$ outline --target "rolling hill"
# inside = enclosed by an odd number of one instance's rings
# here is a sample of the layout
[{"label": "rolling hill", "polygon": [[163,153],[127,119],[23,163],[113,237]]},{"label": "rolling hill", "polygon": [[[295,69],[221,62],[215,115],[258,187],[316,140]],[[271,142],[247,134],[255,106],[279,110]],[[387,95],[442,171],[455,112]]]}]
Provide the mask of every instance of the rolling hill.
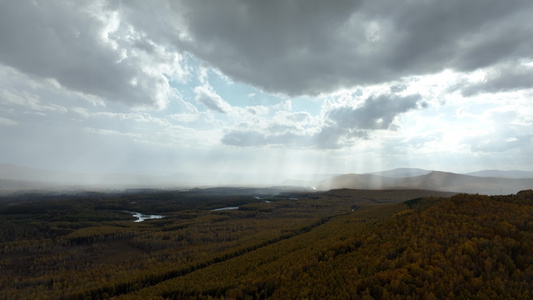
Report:
[{"label": "rolling hill", "polygon": [[482,177],[508,178],[533,178],[533,172],[529,171],[512,170],[508,171],[494,170],[483,170],[481,171],[473,172],[464,174],[464,175],[468,175]]},{"label": "rolling hill", "polygon": [[401,178],[419,176],[428,174],[432,172],[431,170],[420,169],[416,168],[396,168],[396,169],[384,171],[376,172],[369,173],[369,174],[388,177],[397,178]]},{"label": "rolling hill", "polygon": [[486,177],[472,176],[446,172],[433,171],[424,175],[409,177],[401,177],[397,178],[381,176],[370,174],[351,174],[336,176],[321,182],[317,185],[319,189],[324,190],[343,188],[362,189],[419,189],[440,191],[469,193],[492,194],[506,194],[515,193],[521,190],[529,189],[533,188],[533,178],[506,178]]}]

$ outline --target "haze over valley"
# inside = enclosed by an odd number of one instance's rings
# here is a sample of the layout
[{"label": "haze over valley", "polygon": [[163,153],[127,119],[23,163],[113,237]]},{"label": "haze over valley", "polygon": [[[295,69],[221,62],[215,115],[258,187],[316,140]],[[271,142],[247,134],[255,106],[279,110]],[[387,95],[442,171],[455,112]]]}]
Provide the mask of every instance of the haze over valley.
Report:
[{"label": "haze over valley", "polygon": [[519,171],[504,171],[490,170],[464,174],[409,168],[403,168],[364,174],[303,174],[298,178],[286,178],[268,179],[268,175],[256,174],[225,174],[224,179],[216,183],[210,180],[205,180],[201,174],[181,174],[177,173],[157,176],[122,174],[79,173],[60,171],[51,171],[21,167],[5,164],[0,164],[0,191],[5,193],[26,191],[83,190],[102,190],[147,189],[185,189],[201,187],[229,186],[236,187],[282,187],[288,190],[311,190],[324,191],[344,188],[370,190],[395,189],[414,189],[466,193],[475,193],[492,195],[499,194],[509,194],[524,190],[533,188],[533,172]]}]

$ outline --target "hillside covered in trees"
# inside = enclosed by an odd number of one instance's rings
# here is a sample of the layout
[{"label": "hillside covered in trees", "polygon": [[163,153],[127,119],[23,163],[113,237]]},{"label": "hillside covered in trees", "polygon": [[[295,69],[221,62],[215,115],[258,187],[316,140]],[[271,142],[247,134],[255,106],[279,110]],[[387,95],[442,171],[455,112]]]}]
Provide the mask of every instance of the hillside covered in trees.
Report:
[{"label": "hillside covered in trees", "polygon": [[[115,194],[83,193],[76,195],[19,195],[0,198],[0,298],[15,299],[204,299],[406,299],[476,298],[481,299],[506,298],[530,299],[533,276],[533,190],[507,196],[457,195],[419,190],[335,190],[321,193],[287,192],[274,195],[268,190],[240,189],[208,189],[184,191],[147,191]],[[137,223],[131,212],[163,216]]]}]

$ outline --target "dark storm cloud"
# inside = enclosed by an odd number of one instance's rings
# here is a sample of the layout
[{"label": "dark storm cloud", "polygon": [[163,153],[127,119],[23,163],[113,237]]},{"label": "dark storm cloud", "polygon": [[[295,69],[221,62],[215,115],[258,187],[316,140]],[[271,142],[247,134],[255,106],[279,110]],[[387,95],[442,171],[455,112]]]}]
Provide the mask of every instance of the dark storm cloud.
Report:
[{"label": "dark storm cloud", "polygon": [[[213,1],[202,2],[196,1],[185,1],[189,30],[193,40],[188,50],[201,58],[206,60],[232,78],[253,84],[273,92],[281,91],[290,94],[310,93],[315,94],[322,91],[322,81],[330,75],[338,79],[343,74],[331,74],[331,71],[342,66],[328,57],[334,55],[332,47],[340,46],[332,33],[340,27],[358,6],[358,1],[335,1],[331,2],[317,1],[235,1],[227,2]],[[324,76],[316,76],[320,70],[325,70]],[[338,85],[337,81],[328,83]]]},{"label": "dark storm cloud", "polygon": [[[414,1],[402,2],[389,0],[369,1],[343,0],[323,1],[319,0],[225,1],[154,1],[149,4],[145,1],[104,2],[94,1],[43,1],[0,1],[0,63],[35,76],[54,79],[68,89],[135,106],[164,106],[168,96],[168,73],[180,68],[176,63],[176,55],[192,54],[235,80],[247,83],[268,91],[290,95],[316,95],[333,91],[339,88],[397,80],[404,76],[434,73],[448,68],[464,72],[503,63],[516,67],[519,59],[530,58],[533,51],[533,26],[529,25],[533,12],[533,2],[528,0],[485,0]],[[169,66],[158,69],[158,63]]]},{"label": "dark storm cloud", "polygon": [[512,91],[523,89],[528,89],[533,87],[533,68],[522,65],[517,66],[511,65],[507,65],[495,68],[492,72],[488,72],[486,79],[483,83],[478,83],[464,86],[461,91],[463,96],[470,96],[482,93],[492,93]]},{"label": "dark storm cloud", "polygon": [[394,28],[391,40],[387,43],[390,49],[387,53],[387,60],[391,65],[393,70],[399,71],[406,69],[413,73],[421,73],[438,71],[444,68],[452,68],[463,71],[468,71],[492,65],[500,61],[513,60],[522,57],[528,57],[533,44],[528,37],[533,32],[533,28],[524,27],[525,20],[532,15],[533,2],[522,0],[504,2],[495,0],[484,1],[470,0],[433,1],[411,1],[407,4],[402,2],[392,1],[388,3],[384,1],[371,2],[372,9],[376,14],[383,13]]},{"label": "dark storm cloud", "polygon": [[530,56],[533,51],[533,26],[527,25],[533,14],[533,2],[525,0],[500,1],[496,0],[481,1],[473,0],[427,1],[321,1],[317,0],[269,1],[234,1],[182,1],[177,10],[185,10],[184,16],[188,24],[189,42],[182,46],[236,80],[243,81],[270,91],[293,95],[308,94],[313,95],[334,90],[340,87],[368,84],[397,79],[403,76],[433,73],[448,68],[464,71],[490,66],[498,62],[513,61]]}]

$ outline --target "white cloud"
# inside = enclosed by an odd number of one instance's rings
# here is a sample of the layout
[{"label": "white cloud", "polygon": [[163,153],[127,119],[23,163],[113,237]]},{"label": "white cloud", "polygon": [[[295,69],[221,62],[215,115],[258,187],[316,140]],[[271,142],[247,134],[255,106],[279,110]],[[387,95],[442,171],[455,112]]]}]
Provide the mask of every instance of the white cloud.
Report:
[{"label": "white cloud", "polygon": [[270,109],[266,106],[259,105],[257,106],[248,106],[247,105],[246,110],[249,114],[256,115],[265,115],[269,113]]},{"label": "white cloud", "polygon": [[194,88],[195,96],[195,101],[202,104],[208,108],[208,109],[216,111],[220,113],[225,114],[229,113],[232,109],[230,104],[223,100],[213,89],[210,85],[201,85],[203,86],[198,86]]},{"label": "white cloud", "polygon": [[64,107],[56,104],[44,104],[39,100],[39,96],[34,94],[29,93],[25,91],[16,91],[4,89],[0,89],[0,104],[10,106],[12,105],[21,106],[29,110],[41,112],[50,111],[64,113],[68,110]]},{"label": "white cloud", "polygon": [[175,113],[177,114],[172,114],[169,116],[170,118],[179,122],[183,122],[186,123],[198,120],[199,116],[199,114],[183,113]]},{"label": "white cloud", "polygon": [[137,122],[145,123],[149,123],[163,127],[171,125],[166,119],[154,117],[148,113],[143,113],[139,112],[135,113],[118,113],[104,112],[100,112],[93,115],[98,116],[104,116],[110,118],[116,118],[120,120],[131,120]]},{"label": "white cloud", "polygon": [[168,80],[185,80],[187,73],[182,55],[166,47],[151,40],[128,23],[119,11],[113,10],[103,1],[72,2],[58,1],[49,1],[42,3],[24,1],[7,2],[0,4],[0,62],[28,74],[44,79],[54,80],[63,88],[131,106],[145,106],[165,108],[172,93]]},{"label": "white cloud", "polygon": [[87,109],[80,107],[74,107],[70,109],[70,110],[76,113],[85,118],[87,118],[91,116]]},{"label": "white cloud", "polygon": [[17,122],[7,118],[1,117],[0,118],[0,125],[5,126],[15,126],[19,124]]}]

